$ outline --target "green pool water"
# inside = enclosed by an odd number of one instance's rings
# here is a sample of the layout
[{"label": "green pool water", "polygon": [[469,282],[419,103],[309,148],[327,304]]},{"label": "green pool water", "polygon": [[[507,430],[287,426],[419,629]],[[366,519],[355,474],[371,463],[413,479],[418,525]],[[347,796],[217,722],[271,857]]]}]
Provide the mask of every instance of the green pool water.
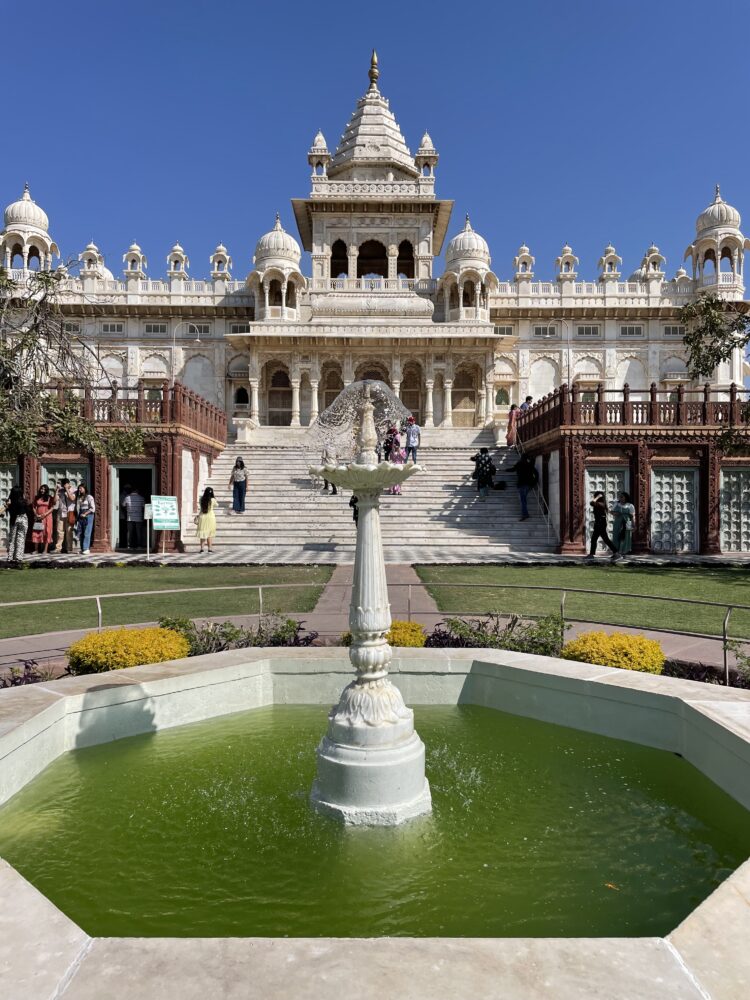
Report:
[{"label": "green pool water", "polygon": [[310,812],[307,799],[315,770],[315,747],[325,727],[325,708],[276,706],[65,754],[0,811],[0,854],[91,935],[228,936],[605,936],[664,935],[750,854],[750,814],[678,756],[476,707],[429,707],[416,710],[416,724],[425,744],[435,813],[400,828],[351,830]]}]

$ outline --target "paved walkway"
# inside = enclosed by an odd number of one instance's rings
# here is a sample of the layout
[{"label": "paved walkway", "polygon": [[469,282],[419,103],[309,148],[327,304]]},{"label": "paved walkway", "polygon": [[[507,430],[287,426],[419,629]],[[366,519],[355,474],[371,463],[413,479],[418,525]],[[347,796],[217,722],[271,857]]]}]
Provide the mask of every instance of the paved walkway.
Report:
[{"label": "paved walkway", "polygon": [[[352,565],[354,560],[354,544],[330,542],[299,545],[268,545],[226,546],[201,554],[196,550],[183,553],[152,553],[150,562],[155,564],[200,565],[275,565],[301,564]],[[476,564],[577,565],[583,562],[584,556],[517,550],[500,552],[496,549],[473,551],[471,545],[457,551],[455,546],[421,546],[404,544],[397,546],[385,544],[384,551],[386,564],[394,565],[441,564]],[[650,554],[630,556],[626,563],[654,566],[727,566],[734,565],[750,567],[750,552],[715,556]],[[33,566],[109,565],[147,562],[145,552],[94,553],[86,557],[76,554],[28,555],[26,561]],[[602,556],[599,560],[603,565],[607,560]]]}]

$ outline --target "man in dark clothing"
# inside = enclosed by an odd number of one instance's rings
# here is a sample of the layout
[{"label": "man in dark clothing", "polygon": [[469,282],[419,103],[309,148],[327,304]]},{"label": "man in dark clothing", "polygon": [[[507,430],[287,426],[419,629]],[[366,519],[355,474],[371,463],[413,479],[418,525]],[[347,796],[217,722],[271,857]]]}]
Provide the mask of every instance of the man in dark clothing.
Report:
[{"label": "man in dark clothing", "polygon": [[593,493],[593,498],[590,502],[594,521],[590,544],[590,550],[586,562],[594,561],[598,542],[601,538],[614,555],[618,551],[607,533],[607,506],[604,494],[600,491]]},{"label": "man in dark clothing", "polygon": [[358,497],[353,494],[349,501],[349,506],[352,510],[352,516],[355,526],[358,526],[358,517],[359,513],[358,508]]},{"label": "man in dark clothing", "polygon": [[484,447],[471,458],[475,463],[475,469],[472,476],[476,481],[480,501],[486,501],[489,490],[492,486],[493,478],[496,472],[496,467],[490,457],[488,448]]},{"label": "man in dark clothing", "polygon": [[521,509],[521,516],[519,520],[523,521],[529,518],[528,505],[527,503],[529,491],[537,486],[538,480],[538,476],[533,459],[529,455],[523,454],[518,463],[512,467],[512,471],[516,472]]}]

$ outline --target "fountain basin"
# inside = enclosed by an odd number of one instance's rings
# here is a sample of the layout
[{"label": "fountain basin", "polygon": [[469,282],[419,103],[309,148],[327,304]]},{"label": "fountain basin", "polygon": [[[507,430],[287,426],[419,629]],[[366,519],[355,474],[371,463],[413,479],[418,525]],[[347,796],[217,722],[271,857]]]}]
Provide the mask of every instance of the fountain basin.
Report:
[{"label": "fountain basin", "polygon": [[[384,967],[402,975],[421,976],[414,996],[443,996],[499,981],[517,985],[516,996],[545,996],[544,981],[556,984],[557,997],[594,997],[603,987],[608,997],[740,997],[750,969],[742,942],[750,931],[750,867],[746,863],[665,938],[587,940],[479,942],[421,944],[403,948],[396,942],[382,941],[375,950],[362,943],[355,958],[345,944],[320,938],[314,972],[306,965],[304,981],[325,974],[327,984],[339,982],[340,961],[353,961],[374,996]],[[750,694],[744,692],[512,653],[470,650],[438,651],[396,651],[391,668],[393,679],[411,705],[473,703],[680,753],[747,808],[750,804]],[[245,650],[92,677],[71,678],[2,694],[0,795],[6,800],[63,751],[271,704],[331,704],[351,672],[346,652],[326,650]],[[0,910],[11,986],[27,981],[36,960],[34,992],[10,989],[13,998],[39,997],[39,975],[57,976],[54,986],[78,968],[66,999],[98,995],[75,991],[76,983],[101,981],[103,964],[130,969],[142,993],[150,976],[168,977],[172,991],[161,995],[192,997],[200,978],[185,957],[198,951],[208,970],[252,977],[256,987],[267,995],[290,974],[288,965],[313,954],[304,942],[277,941],[272,955],[252,939],[227,947],[191,941],[188,953],[167,940],[90,939],[7,866],[0,869],[3,892]],[[528,964],[539,970],[538,993],[529,982]],[[703,995],[695,989],[695,978],[704,986]],[[39,954],[50,956],[39,970]]]}]

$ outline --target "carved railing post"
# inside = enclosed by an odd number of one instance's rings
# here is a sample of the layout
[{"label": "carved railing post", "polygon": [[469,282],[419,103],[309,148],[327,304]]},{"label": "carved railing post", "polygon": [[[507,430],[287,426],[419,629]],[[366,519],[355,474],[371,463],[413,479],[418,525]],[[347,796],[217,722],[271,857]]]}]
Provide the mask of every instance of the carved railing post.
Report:
[{"label": "carved railing post", "polygon": [[729,418],[730,426],[734,427],[740,424],[740,410],[738,396],[738,386],[733,382],[730,387],[730,411]]},{"label": "carved railing post", "polygon": [[84,386],[84,393],[83,414],[85,419],[89,420],[93,420],[94,416],[93,401],[91,393],[91,389],[89,385]]},{"label": "carved railing post", "polygon": [[581,422],[579,395],[579,389],[578,384],[574,382],[570,389],[571,405],[571,423],[578,426]]},{"label": "carved railing post", "polygon": [[111,395],[109,405],[109,409],[108,418],[109,422],[119,422],[118,393],[118,384],[116,380],[113,380],[111,390]]},{"label": "carved railing post", "polygon": [[630,400],[630,388],[628,383],[624,383],[622,393],[623,393],[622,412],[622,423],[626,425],[631,425],[633,422],[633,414],[632,403]]},{"label": "carved railing post", "polygon": [[685,421],[685,415],[684,386],[679,384],[676,391],[677,399],[675,410],[675,423],[679,426],[684,425]]},{"label": "carved railing post", "polygon": [[715,419],[710,399],[710,383],[705,383],[703,389],[702,422],[704,426],[715,422]]},{"label": "carved railing post", "polygon": [[652,382],[650,386],[649,413],[649,423],[656,426],[659,422],[659,407],[656,382]]},{"label": "carved railing post", "polygon": [[568,425],[572,422],[571,405],[569,395],[569,389],[567,384],[563,384],[559,390],[559,411],[560,423],[563,425]]},{"label": "carved railing post", "polygon": [[165,424],[170,422],[170,394],[169,383],[165,380],[162,384],[161,416],[161,421]]},{"label": "carved railing post", "polygon": [[145,394],[144,387],[144,383],[143,379],[139,379],[137,383],[137,398],[136,421],[138,424],[142,424],[146,422]]},{"label": "carved railing post", "polygon": [[606,405],[605,400],[605,395],[604,384],[600,382],[597,385],[596,394],[595,417],[595,424],[598,426],[606,424],[606,414],[605,409]]}]

